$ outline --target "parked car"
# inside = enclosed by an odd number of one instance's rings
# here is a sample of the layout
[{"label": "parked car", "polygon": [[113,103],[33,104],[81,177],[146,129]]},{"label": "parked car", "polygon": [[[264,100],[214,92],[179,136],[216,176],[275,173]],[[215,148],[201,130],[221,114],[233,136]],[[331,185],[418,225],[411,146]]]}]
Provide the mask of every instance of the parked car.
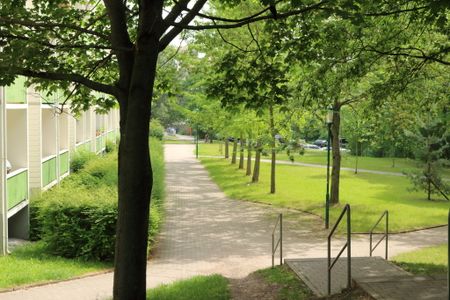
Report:
[{"label": "parked car", "polygon": [[321,148],[324,147],[328,146],[327,145],[327,140],[319,139],[317,139],[313,144]]},{"label": "parked car", "polygon": [[303,147],[306,149],[320,149],[320,147],[314,144],[303,144]]}]

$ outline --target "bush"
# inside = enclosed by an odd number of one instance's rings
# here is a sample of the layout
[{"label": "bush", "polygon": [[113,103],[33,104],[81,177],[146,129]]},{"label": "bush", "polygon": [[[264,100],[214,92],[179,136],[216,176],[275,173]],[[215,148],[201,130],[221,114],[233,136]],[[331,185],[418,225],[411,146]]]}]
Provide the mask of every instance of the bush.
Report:
[{"label": "bush", "polygon": [[[47,245],[49,251],[53,254],[70,258],[78,257],[89,260],[90,259],[106,261],[110,261],[114,259],[115,236],[118,209],[117,202],[117,153],[113,152],[102,157],[95,156],[83,164],[84,168],[78,169],[78,172],[67,177],[61,184],[33,199],[30,204],[30,235],[33,240],[42,239]],[[162,143],[156,139],[151,139],[151,155],[154,177],[154,182],[150,214],[151,218],[149,228],[149,246],[151,247],[159,230],[162,219],[162,202],[164,195],[164,168]]]},{"label": "bush", "polygon": [[85,166],[87,162],[96,157],[96,155],[92,152],[84,150],[77,150],[71,158],[70,167],[71,171],[76,173],[80,170]]},{"label": "bush", "polygon": [[117,148],[118,143],[114,143],[116,142],[109,139],[107,139],[105,145],[105,152],[108,153],[114,152]]},{"label": "bush", "polygon": [[150,137],[152,137],[162,140],[164,136],[164,128],[158,120],[154,119],[150,121]]}]

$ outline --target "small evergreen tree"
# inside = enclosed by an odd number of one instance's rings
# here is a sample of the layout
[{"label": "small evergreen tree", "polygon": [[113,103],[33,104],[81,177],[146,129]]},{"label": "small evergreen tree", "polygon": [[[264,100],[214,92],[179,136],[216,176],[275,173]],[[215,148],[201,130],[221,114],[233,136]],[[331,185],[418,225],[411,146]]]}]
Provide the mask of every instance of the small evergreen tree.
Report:
[{"label": "small evergreen tree", "polygon": [[448,200],[448,194],[450,190],[449,184],[442,180],[441,174],[444,167],[449,166],[449,162],[448,151],[450,139],[450,132],[448,128],[448,113],[434,118],[428,117],[425,121],[417,117],[417,127],[415,132],[407,132],[408,136],[414,140],[416,145],[415,154],[416,158],[422,163],[423,169],[420,171],[415,171],[407,173],[414,186],[413,190],[422,190],[426,191],[428,200],[431,200],[431,194],[440,194]]}]

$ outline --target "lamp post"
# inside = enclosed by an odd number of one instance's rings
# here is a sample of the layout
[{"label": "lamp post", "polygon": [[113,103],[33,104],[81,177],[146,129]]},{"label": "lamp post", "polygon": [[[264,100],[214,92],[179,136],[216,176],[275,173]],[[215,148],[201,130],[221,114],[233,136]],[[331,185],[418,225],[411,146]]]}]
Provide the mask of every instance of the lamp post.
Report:
[{"label": "lamp post", "polygon": [[198,160],[199,146],[199,126],[197,122],[196,127],[196,157]]},{"label": "lamp post", "polygon": [[329,219],[330,197],[329,189],[330,175],[330,155],[331,133],[331,127],[333,123],[333,109],[330,105],[327,110],[326,121],[327,126],[328,130],[327,147],[327,170],[326,189],[326,193],[325,214],[325,228],[328,229],[329,227]]}]

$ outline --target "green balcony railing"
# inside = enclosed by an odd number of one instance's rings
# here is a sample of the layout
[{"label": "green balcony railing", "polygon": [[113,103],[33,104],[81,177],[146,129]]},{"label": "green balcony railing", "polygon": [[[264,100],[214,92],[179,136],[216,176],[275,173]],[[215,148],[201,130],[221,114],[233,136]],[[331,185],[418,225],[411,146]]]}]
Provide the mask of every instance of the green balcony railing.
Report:
[{"label": "green balcony railing", "polygon": [[109,132],[108,132],[107,136],[107,140],[108,140],[115,143],[116,141],[116,134],[114,130],[113,130]]},{"label": "green balcony railing", "polygon": [[5,98],[7,103],[14,104],[23,104],[27,103],[27,91],[25,85],[26,78],[21,76],[19,76],[11,86],[9,86],[5,87]]},{"label": "green balcony railing", "polygon": [[60,153],[59,160],[60,172],[60,176],[63,175],[64,175],[69,172],[69,153],[67,149],[65,152]]},{"label": "green balcony railing", "polygon": [[105,147],[105,137],[103,134],[96,137],[96,151],[97,153],[103,151]]},{"label": "green balcony railing", "polygon": [[91,151],[91,143],[90,141],[86,141],[88,142],[81,143],[76,146],[76,150],[83,151]]},{"label": "green balcony railing", "polygon": [[21,202],[28,198],[28,173],[27,169],[20,169],[8,175],[7,182],[7,198],[8,210],[14,207]]},{"label": "green balcony railing", "polygon": [[57,179],[56,170],[57,163],[56,161],[56,157],[54,156],[42,162],[42,187],[45,187]]}]

